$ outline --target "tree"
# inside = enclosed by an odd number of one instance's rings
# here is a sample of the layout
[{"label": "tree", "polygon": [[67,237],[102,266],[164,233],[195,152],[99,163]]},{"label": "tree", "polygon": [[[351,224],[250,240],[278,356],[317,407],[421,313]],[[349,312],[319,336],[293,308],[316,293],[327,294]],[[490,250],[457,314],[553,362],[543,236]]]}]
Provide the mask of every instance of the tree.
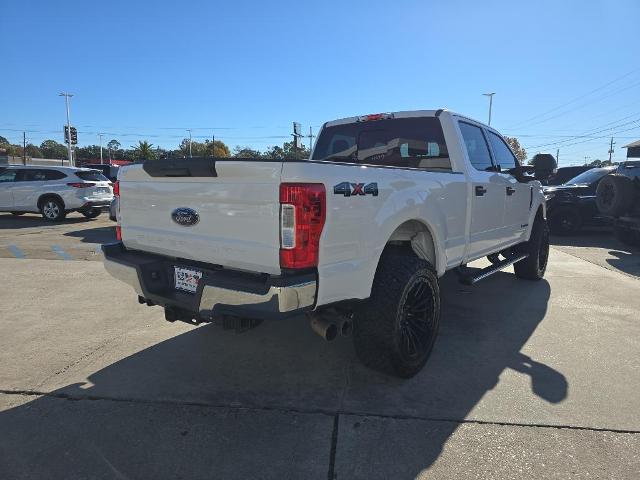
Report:
[{"label": "tree", "polygon": [[0,145],[8,144],[7,145],[10,143],[5,137],[1,136],[0,137]]},{"label": "tree", "polygon": [[301,148],[295,149],[293,140],[290,142],[285,142],[282,147],[278,146],[272,146],[265,152],[263,156],[267,158],[280,159],[308,159],[310,156],[310,151],[305,145],[301,145]]},{"label": "tree", "polygon": [[612,162],[608,160],[601,160],[597,159],[589,163],[589,166],[592,167],[602,167],[611,166],[612,164]]},{"label": "tree", "polygon": [[139,141],[138,146],[132,146],[133,152],[133,158],[137,160],[141,160],[154,159],[155,157],[155,153],[153,149],[153,144],[152,144],[145,140],[146,141]]},{"label": "tree", "polygon": [[75,150],[75,159],[85,161],[88,160],[94,160],[99,157],[99,146],[91,145],[84,147],[77,147]]},{"label": "tree", "polygon": [[214,157],[221,158],[230,157],[230,150],[228,146],[221,141],[217,140],[214,142],[209,142],[209,148],[212,152]]},{"label": "tree", "polygon": [[243,147],[239,146],[236,146],[233,151],[233,157],[242,158],[261,158],[262,154],[260,151],[252,149],[247,146]]},{"label": "tree", "polygon": [[506,142],[511,148],[517,159],[522,163],[526,160],[527,156],[527,152],[520,144],[517,138],[513,137],[509,137],[505,136],[504,138]]},{"label": "tree", "polygon": [[50,139],[42,142],[40,148],[44,158],[59,159],[63,159],[68,157],[68,151],[66,146],[55,141]]},{"label": "tree", "polygon": [[26,145],[26,150],[25,148],[26,156],[28,156],[34,158],[43,158],[43,154],[41,150],[35,145],[34,145],[30,143]]}]

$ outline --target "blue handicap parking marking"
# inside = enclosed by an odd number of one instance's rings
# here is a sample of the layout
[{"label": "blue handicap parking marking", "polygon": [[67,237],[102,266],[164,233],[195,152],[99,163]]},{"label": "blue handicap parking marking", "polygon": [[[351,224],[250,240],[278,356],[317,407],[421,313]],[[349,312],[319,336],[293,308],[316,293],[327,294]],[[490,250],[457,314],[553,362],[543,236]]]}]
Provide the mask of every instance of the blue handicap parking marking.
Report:
[{"label": "blue handicap parking marking", "polygon": [[9,245],[8,248],[10,251],[14,256],[15,257],[19,259],[23,259],[27,257],[25,255],[24,253],[18,246],[14,245]]},{"label": "blue handicap parking marking", "polygon": [[57,245],[52,245],[51,247],[52,251],[65,260],[72,260],[72,257],[59,246]]}]

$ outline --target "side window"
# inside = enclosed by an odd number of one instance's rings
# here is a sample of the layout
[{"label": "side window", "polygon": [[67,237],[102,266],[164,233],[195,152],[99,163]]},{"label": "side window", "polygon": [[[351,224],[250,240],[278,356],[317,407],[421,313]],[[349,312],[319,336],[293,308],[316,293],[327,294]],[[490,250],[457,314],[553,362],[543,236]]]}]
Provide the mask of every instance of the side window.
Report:
[{"label": "side window", "polygon": [[46,171],[44,170],[33,170],[29,173],[31,173],[30,177],[28,177],[29,180],[34,181],[45,181],[46,179]]},{"label": "side window", "polygon": [[467,153],[470,160],[475,169],[482,171],[489,171],[493,169],[493,166],[487,142],[481,128],[464,122],[459,122],[459,125]]},{"label": "side window", "polygon": [[15,181],[16,174],[16,170],[9,169],[0,173],[0,183],[4,183],[13,182]]},{"label": "side window", "polygon": [[46,180],[46,171],[37,169],[22,169],[18,171],[16,181],[42,181]]},{"label": "side window", "polygon": [[492,132],[488,132],[489,139],[495,156],[495,163],[500,166],[502,172],[508,171],[517,167],[517,160],[508,146],[502,138]]},{"label": "side window", "polygon": [[47,180],[57,180],[65,178],[66,176],[65,174],[59,171],[55,170],[45,170],[44,172],[46,181]]}]

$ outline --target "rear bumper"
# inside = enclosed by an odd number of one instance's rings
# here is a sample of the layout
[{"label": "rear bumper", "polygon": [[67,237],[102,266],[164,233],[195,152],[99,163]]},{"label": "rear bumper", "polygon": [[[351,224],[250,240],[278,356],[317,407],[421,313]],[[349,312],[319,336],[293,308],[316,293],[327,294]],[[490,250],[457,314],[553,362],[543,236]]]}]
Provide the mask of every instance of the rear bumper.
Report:
[{"label": "rear bumper", "polygon": [[103,210],[108,210],[110,206],[111,202],[112,199],[108,199],[106,200],[93,200],[85,201],[81,207],[79,208],[84,209],[95,208],[99,208]]},{"label": "rear bumper", "polygon": [[[280,277],[263,274],[254,274],[224,269],[191,261],[171,258],[125,249],[123,243],[119,242],[103,246],[105,268],[114,277],[132,286],[138,295],[149,301],[161,306],[180,309],[207,318],[222,315],[234,315],[243,317],[264,319],[285,317],[311,310],[314,306],[317,293],[317,276],[314,272]],[[194,294],[179,291],[174,288],[174,266],[193,268],[203,273],[202,280]]]}]

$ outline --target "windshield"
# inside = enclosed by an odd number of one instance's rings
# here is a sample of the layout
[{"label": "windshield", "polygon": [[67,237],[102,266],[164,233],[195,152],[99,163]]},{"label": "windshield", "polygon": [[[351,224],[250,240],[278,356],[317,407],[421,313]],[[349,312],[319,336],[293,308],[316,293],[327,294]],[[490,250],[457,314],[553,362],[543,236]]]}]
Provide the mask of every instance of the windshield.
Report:
[{"label": "windshield", "polygon": [[321,132],[313,154],[312,160],[338,161],[374,165],[437,169],[451,169],[447,148],[439,119],[435,117],[416,117],[356,122],[326,127]]},{"label": "windshield", "polygon": [[599,180],[603,177],[615,170],[611,168],[593,168],[573,178],[564,184],[570,185],[575,184],[590,184],[595,182]]}]

